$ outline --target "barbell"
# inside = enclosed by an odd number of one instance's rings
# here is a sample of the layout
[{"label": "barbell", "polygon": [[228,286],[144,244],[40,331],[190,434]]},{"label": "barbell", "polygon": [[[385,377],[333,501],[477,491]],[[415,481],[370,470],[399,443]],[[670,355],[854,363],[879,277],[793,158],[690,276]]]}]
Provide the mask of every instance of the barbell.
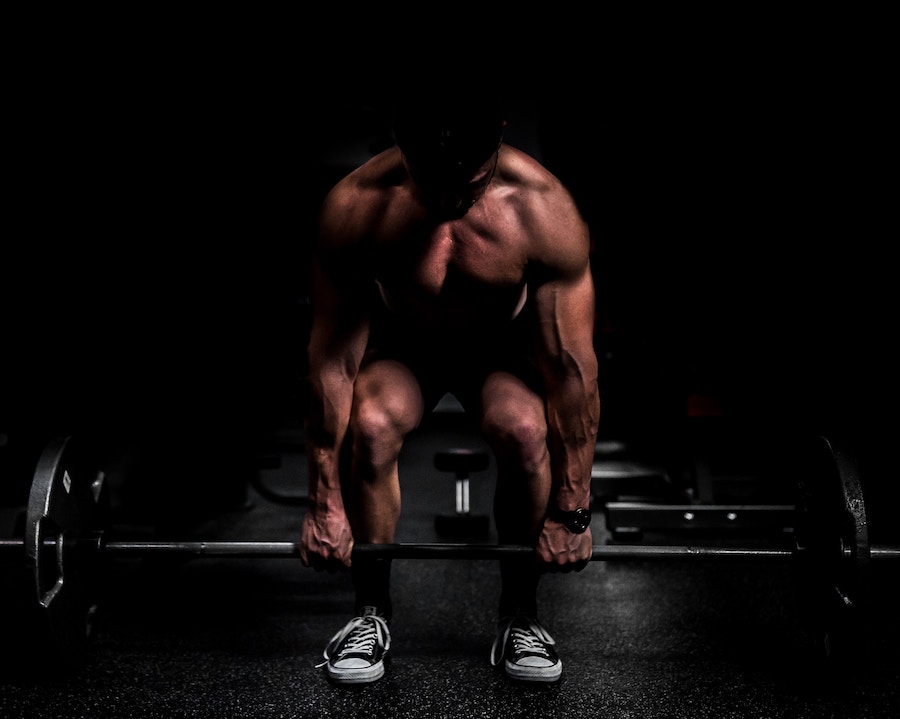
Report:
[{"label": "barbell", "polygon": [[[58,657],[67,663],[80,662],[91,639],[105,558],[174,555],[189,558],[220,557],[243,558],[299,558],[299,545],[292,542],[264,541],[117,541],[109,536],[110,510],[108,482],[89,451],[72,437],[59,437],[46,444],[37,463],[29,495],[24,538],[0,539],[0,554],[5,559],[24,560],[35,606]],[[828,438],[820,437],[798,484],[798,499],[792,547],[593,545],[592,561],[693,560],[719,559],[764,560],[787,560],[795,563],[803,618],[816,651],[823,659],[833,659],[853,643],[858,606],[866,590],[866,578],[871,562],[900,559],[900,546],[871,544],[859,469],[853,456]],[[534,553],[532,547],[513,545],[440,543],[356,544],[353,556],[376,556],[400,559],[497,559]]]}]

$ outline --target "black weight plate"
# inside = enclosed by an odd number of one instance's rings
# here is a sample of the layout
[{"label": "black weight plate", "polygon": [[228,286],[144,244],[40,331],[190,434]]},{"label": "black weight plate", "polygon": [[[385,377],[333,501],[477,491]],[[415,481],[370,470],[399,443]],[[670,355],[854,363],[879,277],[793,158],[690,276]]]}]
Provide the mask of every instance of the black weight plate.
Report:
[{"label": "black weight plate", "polygon": [[844,520],[842,539],[845,547],[851,550],[853,561],[843,564],[849,575],[846,579],[848,591],[864,589],[871,558],[868,522],[860,469],[855,456],[843,447],[828,441],[840,481],[841,495],[841,510]]},{"label": "black weight plate", "polygon": [[799,480],[797,525],[795,529],[797,541],[802,614],[812,641],[822,658],[831,662],[850,655],[858,640],[860,608],[864,595],[869,559],[868,525],[859,467],[853,454],[833,439],[819,437]]},{"label": "black weight plate", "polygon": [[66,661],[80,661],[90,638],[98,593],[100,553],[99,546],[109,515],[109,502],[104,475],[92,464],[90,454],[68,437],[49,441],[38,460],[30,493],[25,531],[26,561],[33,579],[36,597],[45,617],[54,655]]}]

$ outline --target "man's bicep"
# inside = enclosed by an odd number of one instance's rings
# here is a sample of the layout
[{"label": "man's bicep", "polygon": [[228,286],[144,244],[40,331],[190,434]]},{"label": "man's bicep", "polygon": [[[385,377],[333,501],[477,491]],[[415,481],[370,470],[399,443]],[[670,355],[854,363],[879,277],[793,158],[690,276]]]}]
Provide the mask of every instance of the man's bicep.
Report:
[{"label": "man's bicep", "polygon": [[593,278],[588,265],[582,271],[571,277],[546,282],[537,287],[535,306],[541,343],[551,355],[563,352],[572,345],[592,344],[595,325],[595,294]]}]

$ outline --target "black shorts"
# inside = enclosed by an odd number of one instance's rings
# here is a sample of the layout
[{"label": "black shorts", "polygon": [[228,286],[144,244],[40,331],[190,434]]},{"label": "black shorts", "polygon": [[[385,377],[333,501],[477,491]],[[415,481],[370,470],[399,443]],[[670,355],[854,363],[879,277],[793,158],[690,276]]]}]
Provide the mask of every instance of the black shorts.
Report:
[{"label": "black shorts", "polygon": [[525,310],[503,327],[487,333],[463,333],[454,334],[412,328],[397,321],[388,310],[383,309],[373,317],[368,346],[362,363],[363,367],[375,361],[388,359],[401,362],[411,370],[419,382],[426,408],[430,410],[448,392],[453,394],[467,410],[479,407],[481,390],[487,377],[496,371],[505,371],[518,377],[536,393],[543,395],[543,384],[535,356],[532,324],[528,322]]}]

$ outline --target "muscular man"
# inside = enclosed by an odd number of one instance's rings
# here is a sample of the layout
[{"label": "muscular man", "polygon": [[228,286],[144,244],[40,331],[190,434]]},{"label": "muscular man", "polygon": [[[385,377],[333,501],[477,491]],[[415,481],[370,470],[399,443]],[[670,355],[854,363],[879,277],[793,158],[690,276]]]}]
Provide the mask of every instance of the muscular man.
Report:
[{"label": "muscular man", "polygon": [[393,543],[400,513],[399,456],[404,440],[446,391],[451,391],[477,422],[496,458],[497,480],[494,512],[499,543],[534,546],[534,557],[502,560],[497,633],[490,659],[517,680],[556,681],[563,670],[551,636],[537,619],[537,588],[541,572],[583,570],[591,556],[590,479],[599,416],[598,369],[593,340],[595,306],[587,227],[565,185],[529,155],[503,142],[505,119],[497,99],[457,92],[433,99],[420,92],[415,99],[403,98],[394,105],[395,146],[378,154],[337,183],[324,200],[313,261],[313,318],[309,348],[309,508],[301,531],[302,564],[329,571],[348,566],[356,592],[356,615],[327,645],[324,665],[331,680],[342,683],[368,682],[381,678],[390,644],[390,560],[351,558],[353,543]]}]

